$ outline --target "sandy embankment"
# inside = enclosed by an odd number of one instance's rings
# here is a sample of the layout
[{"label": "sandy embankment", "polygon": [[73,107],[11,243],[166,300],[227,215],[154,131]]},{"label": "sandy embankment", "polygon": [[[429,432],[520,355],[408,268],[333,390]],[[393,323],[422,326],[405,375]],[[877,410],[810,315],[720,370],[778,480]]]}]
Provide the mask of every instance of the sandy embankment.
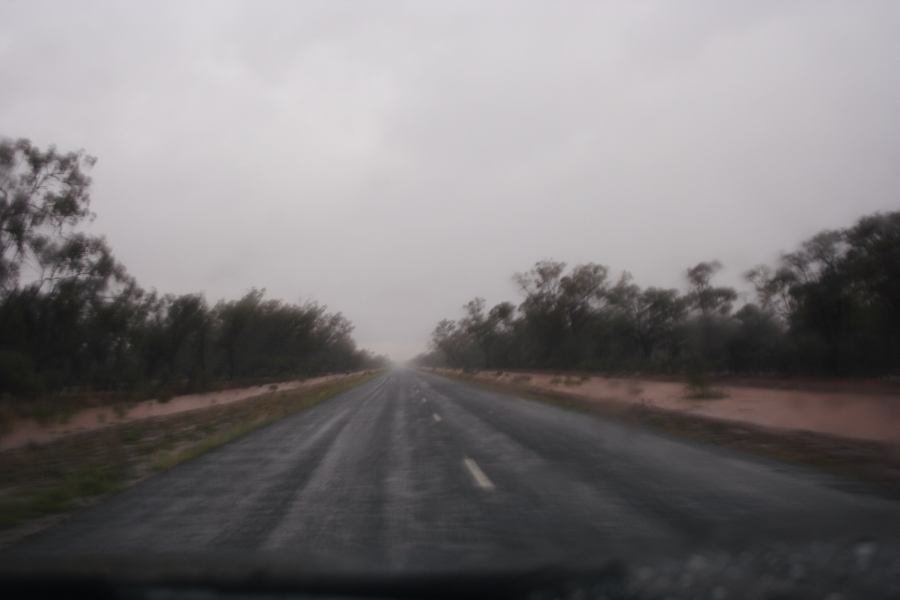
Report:
[{"label": "sandy embankment", "polygon": [[[19,419],[10,424],[7,430],[0,435],[0,451],[7,450],[31,444],[42,444],[70,434],[94,430],[125,422],[186,412],[235,402],[270,392],[270,384],[203,393],[176,396],[165,402],[149,400],[116,407],[112,406],[92,407],[78,412],[62,423],[42,423],[32,419]],[[300,380],[287,381],[276,384],[278,391],[286,391],[315,385],[346,376],[338,374]]]},{"label": "sandy embankment", "polygon": [[725,394],[725,398],[700,400],[686,398],[685,384],[680,382],[633,379],[622,379],[593,376],[575,385],[579,378],[539,373],[510,373],[480,372],[475,377],[489,381],[524,384],[538,389],[565,393],[594,401],[612,401],[631,404],[642,403],[658,408],[725,420],[736,421],[777,429],[808,431],[856,439],[900,444],[900,393],[861,391],[846,391],[846,383],[841,391],[829,391],[725,385],[715,386]]}]

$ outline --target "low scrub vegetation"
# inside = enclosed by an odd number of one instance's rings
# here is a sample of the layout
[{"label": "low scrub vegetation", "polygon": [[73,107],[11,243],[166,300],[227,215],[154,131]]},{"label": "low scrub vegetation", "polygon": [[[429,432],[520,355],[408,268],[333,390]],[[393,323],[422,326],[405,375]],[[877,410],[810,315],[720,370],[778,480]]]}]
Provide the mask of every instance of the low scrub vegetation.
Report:
[{"label": "low scrub vegetation", "polygon": [[688,373],[684,396],[685,398],[695,400],[708,400],[725,398],[728,394],[714,386],[712,380],[707,374],[702,372],[693,371]]}]

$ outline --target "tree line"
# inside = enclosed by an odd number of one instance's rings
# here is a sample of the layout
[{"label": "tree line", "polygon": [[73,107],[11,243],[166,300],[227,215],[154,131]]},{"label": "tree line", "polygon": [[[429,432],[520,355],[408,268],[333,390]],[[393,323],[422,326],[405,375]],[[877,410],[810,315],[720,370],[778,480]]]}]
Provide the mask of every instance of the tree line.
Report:
[{"label": "tree line", "polygon": [[82,151],[61,153],[54,146],[43,150],[25,139],[0,140],[0,395],[27,396],[74,388],[83,389],[170,391],[201,389],[218,380],[254,381],[374,367],[384,360],[357,349],[351,335],[353,326],[345,317],[313,302],[294,304],[266,298],[263,290],[253,289],[240,298],[209,304],[202,294],[162,295],[142,288],[113,255],[105,239],[85,233],[83,226],[93,216],[89,209],[91,179],[88,173],[96,160]]},{"label": "tree line", "polygon": [[613,279],[607,266],[591,263],[568,268],[564,263],[546,260],[513,277],[522,297],[518,305],[506,301],[489,308],[481,297],[464,304],[462,318],[441,320],[431,334],[430,351],[414,359],[419,365],[477,369],[574,369],[621,372],[729,374],[900,375],[900,211],[867,215],[848,228],[818,232],[792,252],[782,254],[775,265],[759,265],[743,275],[754,295],[752,301],[740,303],[738,290],[714,282],[722,266],[718,261],[702,262],[684,271],[684,290],[638,286],[627,272]]}]

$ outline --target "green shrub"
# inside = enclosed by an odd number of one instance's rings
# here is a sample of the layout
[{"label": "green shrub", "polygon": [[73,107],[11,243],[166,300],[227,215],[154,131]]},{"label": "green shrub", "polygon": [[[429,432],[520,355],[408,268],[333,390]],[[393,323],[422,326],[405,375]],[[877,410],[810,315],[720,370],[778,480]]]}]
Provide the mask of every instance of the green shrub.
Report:
[{"label": "green shrub", "polygon": [[711,379],[706,373],[698,371],[693,371],[688,374],[688,380],[685,389],[685,397],[691,399],[720,399],[728,396],[723,391],[713,386]]}]

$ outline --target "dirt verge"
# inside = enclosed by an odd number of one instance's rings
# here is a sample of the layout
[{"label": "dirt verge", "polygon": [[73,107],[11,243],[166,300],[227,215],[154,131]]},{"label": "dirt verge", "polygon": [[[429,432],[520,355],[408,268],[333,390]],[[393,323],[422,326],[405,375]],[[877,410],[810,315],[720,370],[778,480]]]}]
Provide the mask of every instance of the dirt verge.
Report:
[{"label": "dirt verge", "polygon": [[0,452],[33,444],[43,444],[66,436],[104,428],[143,419],[171,415],[236,402],[277,391],[314,387],[326,382],[342,378],[347,375],[332,374],[307,379],[286,381],[175,396],[164,400],[151,399],[138,401],[84,406],[85,402],[57,402],[53,407],[53,413],[42,418],[30,417],[5,417],[0,435]]},{"label": "dirt verge", "polygon": [[834,381],[834,388],[824,388],[824,381],[802,385],[795,381],[780,383],[769,378],[749,386],[749,380],[722,379],[688,383],[674,379],[609,377],[596,375],[563,373],[481,371],[469,374],[476,378],[499,383],[525,384],[534,389],[578,396],[588,401],[609,402],[645,406],[699,416],[794,432],[801,431],[854,439],[900,445],[900,390],[894,390],[889,382],[863,381],[856,382],[860,390],[851,389],[849,380]]}]

